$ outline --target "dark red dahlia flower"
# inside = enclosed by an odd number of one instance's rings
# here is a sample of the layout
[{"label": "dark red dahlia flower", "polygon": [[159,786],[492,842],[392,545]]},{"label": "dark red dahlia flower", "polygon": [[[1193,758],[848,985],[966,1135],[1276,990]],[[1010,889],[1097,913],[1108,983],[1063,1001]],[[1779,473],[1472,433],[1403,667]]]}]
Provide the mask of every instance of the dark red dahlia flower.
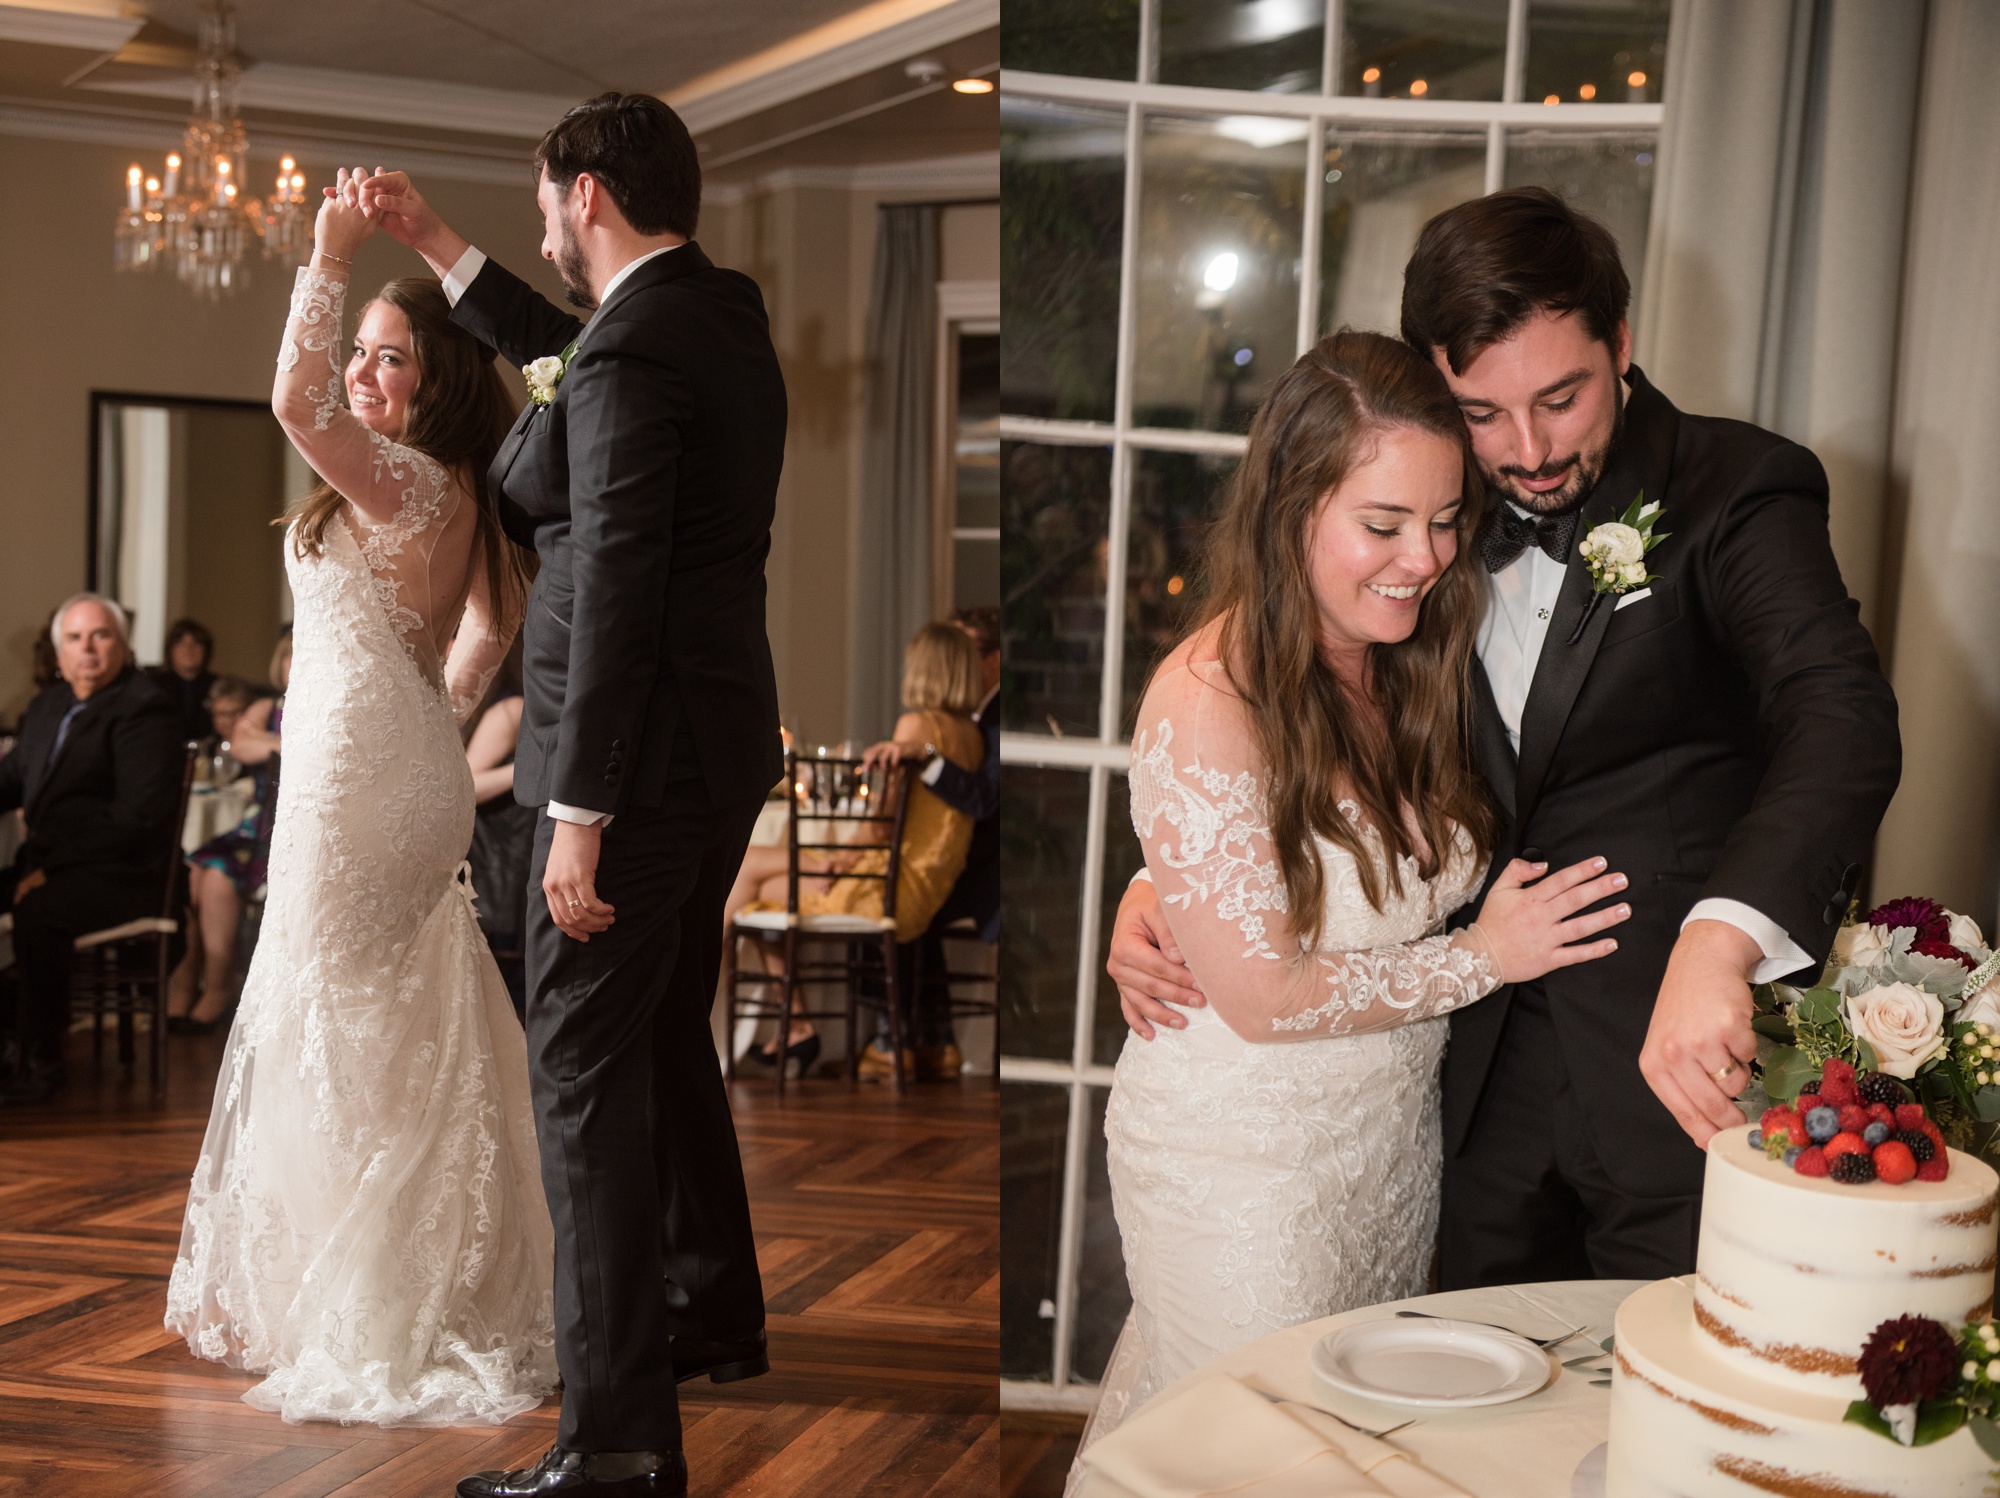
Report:
[{"label": "dark red dahlia flower", "polygon": [[1952,1383],[1959,1363],[1957,1347],[1951,1332],[1938,1321],[1918,1316],[1905,1316],[1882,1322],[1868,1338],[1859,1357],[1859,1371],[1870,1403],[1877,1407],[1918,1403],[1939,1394]]},{"label": "dark red dahlia flower", "polygon": [[1920,940],[1913,943],[1909,951],[1935,958],[1957,961],[1968,969],[1976,969],[1978,964],[1969,956],[1947,942],[1934,940]]},{"label": "dark red dahlia flower", "polygon": [[1943,907],[1933,900],[1921,897],[1906,897],[1890,901],[1870,912],[1866,918],[1868,924],[1880,926],[1893,930],[1902,927],[1914,927],[1920,942],[1946,942],[1949,934],[1949,916]]}]

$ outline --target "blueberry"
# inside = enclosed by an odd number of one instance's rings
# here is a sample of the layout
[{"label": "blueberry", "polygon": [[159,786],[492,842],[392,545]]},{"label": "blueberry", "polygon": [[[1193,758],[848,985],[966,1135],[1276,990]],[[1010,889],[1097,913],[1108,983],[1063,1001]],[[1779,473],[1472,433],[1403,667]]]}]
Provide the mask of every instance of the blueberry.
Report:
[{"label": "blueberry", "polygon": [[1816,1143],[1824,1143],[1832,1138],[1839,1130],[1838,1114],[1833,1108],[1822,1105],[1811,1109],[1805,1116],[1805,1124],[1809,1137]]},{"label": "blueberry", "polygon": [[1786,1149],[1782,1161],[1787,1168],[1794,1167],[1798,1158],[1803,1152],[1802,1148],[1795,1146]]},{"label": "blueberry", "polygon": [[1878,1120],[1869,1124],[1863,1132],[1863,1142],[1872,1148],[1884,1142],[1890,1137],[1892,1131],[1889,1125]]},{"label": "blueberry", "polygon": [[1761,1128],[1753,1128],[1748,1136],[1747,1143],[1754,1150],[1761,1150],[1763,1146],[1763,1137]]}]

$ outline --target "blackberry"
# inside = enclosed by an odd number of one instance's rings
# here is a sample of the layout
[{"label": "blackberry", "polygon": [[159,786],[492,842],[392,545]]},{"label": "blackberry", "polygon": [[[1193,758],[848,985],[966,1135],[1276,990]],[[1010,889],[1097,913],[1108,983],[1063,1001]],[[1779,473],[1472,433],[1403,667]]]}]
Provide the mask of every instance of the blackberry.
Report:
[{"label": "blackberry", "polygon": [[1833,1180],[1844,1184],[1864,1184],[1875,1180],[1876,1172],[1872,1157],[1865,1153],[1857,1151],[1840,1155],[1834,1159],[1829,1172]]},{"label": "blackberry", "polygon": [[1864,1104],[1882,1103],[1892,1107],[1910,1101],[1909,1095],[1897,1078],[1881,1072],[1868,1073],[1859,1079],[1858,1089]]},{"label": "blackberry", "polygon": [[1917,1130],[1905,1130],[1896,1134],[1895,1138],[1907,1147],[1919,1165],[1926,1163],[1935,1157],[1935,1147],[1928,1134]]}]

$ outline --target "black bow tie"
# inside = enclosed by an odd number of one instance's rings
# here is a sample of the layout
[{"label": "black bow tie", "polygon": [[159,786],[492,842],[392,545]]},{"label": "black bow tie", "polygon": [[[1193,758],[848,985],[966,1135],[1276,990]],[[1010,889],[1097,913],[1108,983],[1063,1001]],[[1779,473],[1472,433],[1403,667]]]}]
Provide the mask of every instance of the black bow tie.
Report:
[{"label": "black bow tie", "polygon": [[1497,573],[1510,565],[1531,545],[1538,547],[1552,560],[1566,565],[1579,518],[1579,511],[1573,510],[1561,514],[1521,516],[1510,503],[1500,502],[1494,506],[1480,532],[1479,544],[1488,572]]}]

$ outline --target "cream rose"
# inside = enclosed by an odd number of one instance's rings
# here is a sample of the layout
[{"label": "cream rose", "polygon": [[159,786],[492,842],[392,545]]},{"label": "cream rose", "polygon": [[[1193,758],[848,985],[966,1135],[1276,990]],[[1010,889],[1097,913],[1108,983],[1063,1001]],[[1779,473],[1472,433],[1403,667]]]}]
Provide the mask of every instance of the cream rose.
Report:
[{"label": "cream rose", "polygon": [[1990,982],[1961,1007],[1954,1017],[1957,1023],[1984,1023],[2000,1027],[2000,983]]},{"label": "cream rose", "polygon": [[1583,549],[1588,557],[1620,567],[1643,562],[1645,551],[1643,538],[1637,528],[1618,522],[1608,522],[1594,527],[1588,534]]},{"label": "cream rose", "polygon": [[1889,950],[1892,934],[1887,928],[1861,923],[1842,926],[1834,939],[1834,949],[1843,965],[1867,968],[1878,962]]},{"label": "cream rose", "polygon": [[1991,954],[1978,924],[1970,917],[1962,914],[1952,913],[1949,924],[1947,941],[1976,962],[1984,962]]},{"label": "cream rose", "polygon": [[1844,1001],[1844,1016],[1850,1031],[1874,1047],[1880,1070],[1902,1079],[1912,1078],[1920,1065],[1929,1060],[1939,1047],[1944,1015],[1943,1003],[1937,996],[1909,984],[1893,983],[1871,989]]},{"label": "cream rose", "polygon": [[555,386],[563,371],[563,364],[560,358],[553,356],[544,356],[536,359],[526,367],[527,377],[535,383],[546,388]]}]

